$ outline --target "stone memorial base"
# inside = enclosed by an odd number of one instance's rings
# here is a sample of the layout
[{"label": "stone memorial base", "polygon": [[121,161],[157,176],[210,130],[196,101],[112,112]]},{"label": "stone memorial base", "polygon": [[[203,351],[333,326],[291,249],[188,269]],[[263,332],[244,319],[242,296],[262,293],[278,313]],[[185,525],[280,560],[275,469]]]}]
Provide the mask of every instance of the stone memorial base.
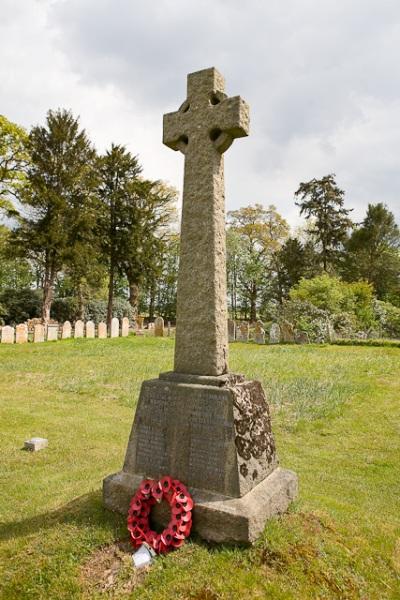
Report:
[{"label": "stone memorial base", "polygon": [[[277,514],[284,512],[297,494],[297,478],[294,473],[279,467],[271,427],[269,409],[261,384],[257,381],[245,381],[242,376],[232,374],[216,377],[188,375],[173,372],[161,374],[159,379],[147,381],[143,383],[122,471],[106,478],[103,485],[104,503],[110,509],[127,514],[129,502],[141,480],[147,477],[158,479],[168,474],[188,485],[195,502],[193,530],[209,541],[245,543],[253,542],[261,533],[267,520]],[[154,512],[154,520],[165,526],[169,518],[161,504]]]}]

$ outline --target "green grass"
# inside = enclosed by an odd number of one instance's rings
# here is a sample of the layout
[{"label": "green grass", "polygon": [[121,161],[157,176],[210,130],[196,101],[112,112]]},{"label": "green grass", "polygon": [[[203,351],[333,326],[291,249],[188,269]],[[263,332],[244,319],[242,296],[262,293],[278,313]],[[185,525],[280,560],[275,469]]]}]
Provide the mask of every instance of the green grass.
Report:
[{"label": "green grass", "polygon": [[[245,598],[304,599],[321,598],[399,599],[400,588],[400,349],[387,347],[296,346],[262,346],[239,344],[231,345],[231,370],[262,380],[272,405],[274,429],[281,463],[299,473],[300,497],[288,514],[267,524],[261,540],[252,548],[209,546],[194,537],[181,549],[158,560],[147,573],[134,574],[126,555],[115,559],[113,541],[127,536],[123,519],[103,509],[100,490],[103,477],[121,468],[141,381],[172,368],[173,342],[170,338],[131,338],[110,340],[78,340],[32,345],[0,346],[1,461],[0,466],[0,596],[5,599],[137,598],[211,600]],[[49,438],[49,448],[37,454],[21,451],[24,440],[35,435]]]}]

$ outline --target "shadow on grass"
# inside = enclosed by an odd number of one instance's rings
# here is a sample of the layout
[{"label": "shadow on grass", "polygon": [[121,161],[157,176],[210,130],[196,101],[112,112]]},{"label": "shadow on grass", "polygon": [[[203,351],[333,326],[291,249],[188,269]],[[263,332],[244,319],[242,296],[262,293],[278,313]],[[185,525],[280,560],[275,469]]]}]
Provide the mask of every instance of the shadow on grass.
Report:
[{"label": "shadow on grass", "polygon": [[80,526],[101,525],[110,526],[116,530],[120,530],[124,521],[123,517],[104,508],[102,501],[101,491],[97,490],[76,498],[67,504],[55,510],[40,514],[26,519],[0,524],[0,541],[4,541],[17,538],[31,535],[43,530],[47,530],[62,525],[73,525]]}]

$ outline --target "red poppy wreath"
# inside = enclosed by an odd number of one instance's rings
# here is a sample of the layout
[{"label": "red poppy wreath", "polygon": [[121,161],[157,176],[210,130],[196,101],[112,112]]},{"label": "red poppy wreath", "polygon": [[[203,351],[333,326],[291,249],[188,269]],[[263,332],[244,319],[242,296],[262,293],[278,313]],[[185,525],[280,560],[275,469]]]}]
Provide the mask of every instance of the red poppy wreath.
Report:
[{"label": "red poppy wreath", "polygon": [[[183,545],[185,540],[190,534],[192,523],[192,511],[194,504],[193,500],[186,488],[179,480],[173,480],[170,476],[165,476],[158,481],[149,479],[143,480],[135,494],[131,499],[127,521],[132,543],[135,548],[139,548],[145,542],[159,554],[168,552]],[[162,533],[158,533],[150,528],[149,518],[152,507],[164,499],[169,503],[171,510],[171,518],[169,523]]]}]

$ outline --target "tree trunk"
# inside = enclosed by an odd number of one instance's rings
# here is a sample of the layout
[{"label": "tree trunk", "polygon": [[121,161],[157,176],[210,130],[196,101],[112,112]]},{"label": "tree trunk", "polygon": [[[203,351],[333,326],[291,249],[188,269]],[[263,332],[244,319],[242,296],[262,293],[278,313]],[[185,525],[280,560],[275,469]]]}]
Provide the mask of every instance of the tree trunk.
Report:
[{"label": "tree trunk", "polygon": [[85,309],[84,303],[84,299],[82,286],[82,282],[80,281],[79,280],[77,287],[77,291],[78,311],[78,317],[80,320],[84,320],[84,307]]},{"label": "tree trunk", "polygon": [[152,283],[150,289],[149,313],[149,319],[151,322],[154,318],[155,304],[156,291],[156,287],[154,283]]},{"label": "tree trunk", "polygon": [[113,317],[113,307],[114,285],[114,262],[112,259],[110,263],[109,276],[108,294],[107,315],[107,325],[110,331],[111,326],[111,322]]},{"label": "tree trunk", "polygon": [[139,295],[140,289],[138,283],[134,281],[130,280],[129,283],[129,302],[132,308],[133,312],[133,317],[135,320],[138,314],[139,302]]},{"label": "tree trunk", "polygon": [[251,291],[250,298],[250,322],[256,322],[257,318],[256,308],[257,296],[257,290],[255,286],[253,286]]},{"label": "tree trunk", "polygon": [[50,315],[51,307],[53,299],[53,292],[55,276],[55,271],[53,267],[46,263],[43,285],[43,296],[41,316],[43,321],[44,325],[47,325],[50,319]]}]

